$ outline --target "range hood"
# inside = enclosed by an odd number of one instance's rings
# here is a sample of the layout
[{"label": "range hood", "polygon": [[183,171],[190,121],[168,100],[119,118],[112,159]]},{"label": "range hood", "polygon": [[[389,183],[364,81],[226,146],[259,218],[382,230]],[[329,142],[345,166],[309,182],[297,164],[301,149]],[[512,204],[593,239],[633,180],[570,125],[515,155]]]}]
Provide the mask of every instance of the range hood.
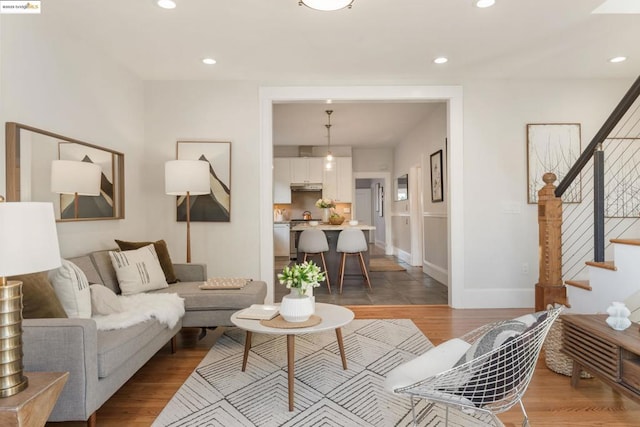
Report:
[{"label": "range hood", "polygon": [[320,183],[291,183],[291,191],[322,191],[322,184]]}]

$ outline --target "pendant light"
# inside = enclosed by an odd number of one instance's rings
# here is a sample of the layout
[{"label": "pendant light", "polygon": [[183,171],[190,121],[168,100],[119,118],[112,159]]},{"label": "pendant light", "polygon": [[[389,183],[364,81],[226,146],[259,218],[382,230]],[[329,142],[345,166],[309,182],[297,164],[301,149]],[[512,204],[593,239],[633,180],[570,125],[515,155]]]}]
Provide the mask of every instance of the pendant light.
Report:
[{"label": "pendant light", "polygon": [[304,5],[312,9],[322,11],[333,11],[345,8],[351,8],[354,0],[299,0],[298,5]]},{"label": "pendant light", "polygon": [[325,110],[328,118],[328,122],[325,126],[327,130],[327,154],[325,160],[325,170],[332,170],[333,168],[334,159],[331,150],[331,137],[330,135],[331,123],[330,119],[333,112],[333,110]]}]

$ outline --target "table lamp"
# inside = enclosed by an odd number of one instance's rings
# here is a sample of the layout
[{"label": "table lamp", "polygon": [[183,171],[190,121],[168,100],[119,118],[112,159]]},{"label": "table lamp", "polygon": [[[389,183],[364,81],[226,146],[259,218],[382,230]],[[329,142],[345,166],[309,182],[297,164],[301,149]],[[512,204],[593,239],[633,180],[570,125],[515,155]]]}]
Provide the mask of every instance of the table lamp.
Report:
[{"label": "table lamp", "polygon": [[51,191],[60,194],[74,194],[74,218],[78,219],[78,199],[79,195],[96,196],[100,195],[102,170],[99,165],[89,162],[65,160],[55,160],[52,162],[51,175]]},{"label": "table lamp", "polygon": [[10,276],[45,271],[61,266],[53,203],[27,202],[18,202],[4,203],[4,197],[0,196],[0,235],[3,239],[0,249],[0,398],[9,397],[25,389],[28,384],[27,378],[23,376],[22,354],[22,282],[6,280]]},{"label": "table lamp", "polygon": [[186,196],[187,245],[186,263],[191,263],[190,232],[190,215],[191,205],[190,196],[210,194],[211,191],[209,173],[209,163],[201,160],[174,160],[165,162],[165,192],[167,195]]}]

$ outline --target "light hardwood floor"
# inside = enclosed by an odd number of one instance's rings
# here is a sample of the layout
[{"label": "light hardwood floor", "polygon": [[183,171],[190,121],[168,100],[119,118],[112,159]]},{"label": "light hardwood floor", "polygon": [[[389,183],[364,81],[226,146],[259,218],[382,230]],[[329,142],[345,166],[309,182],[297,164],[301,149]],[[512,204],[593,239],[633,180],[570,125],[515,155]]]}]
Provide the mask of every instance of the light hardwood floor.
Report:
[{"label": "light hardwood floor", "polygon": [[[536,427],[589,426],[640,426],[640,405],[617,393],[596,379],[581,380],[577,389],[571,388],[569,378],[552,372],[540,361],[531,384],[524,398],[531,425]],[[201,341],[197,341],[198,329],[185,329],[179,335],[179,348],[177,354],[170,354],[168,345],[160,351],[97,412],[97,426],[149,426],[214,343],[219,330],[211,332]],[[434,344],[462,334],[476,327],[495,320],[511,318],[532,311],[524,309],[455,310],[445,306],[352,306],[357,318],[410,318]],[[518,406],[498,416],[507,427],[521,426],[522,417]],[[47,423],[48,426],[79,426],[83,423]]]}]

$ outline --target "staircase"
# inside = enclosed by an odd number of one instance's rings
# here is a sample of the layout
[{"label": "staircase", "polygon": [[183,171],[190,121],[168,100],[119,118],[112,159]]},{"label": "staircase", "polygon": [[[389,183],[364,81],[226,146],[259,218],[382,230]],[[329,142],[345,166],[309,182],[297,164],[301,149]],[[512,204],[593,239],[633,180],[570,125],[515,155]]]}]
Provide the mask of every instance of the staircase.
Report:
[{"label": "staircase", "polygon": [[568,301],[570,305],[569,311],[573,313],[604,313],[612,301],[623,301],[640,290],[640,240],[634,239],[610,239],[613,246],[613,260],[602,262],[586,262],[589,280],[565,280]]}]

